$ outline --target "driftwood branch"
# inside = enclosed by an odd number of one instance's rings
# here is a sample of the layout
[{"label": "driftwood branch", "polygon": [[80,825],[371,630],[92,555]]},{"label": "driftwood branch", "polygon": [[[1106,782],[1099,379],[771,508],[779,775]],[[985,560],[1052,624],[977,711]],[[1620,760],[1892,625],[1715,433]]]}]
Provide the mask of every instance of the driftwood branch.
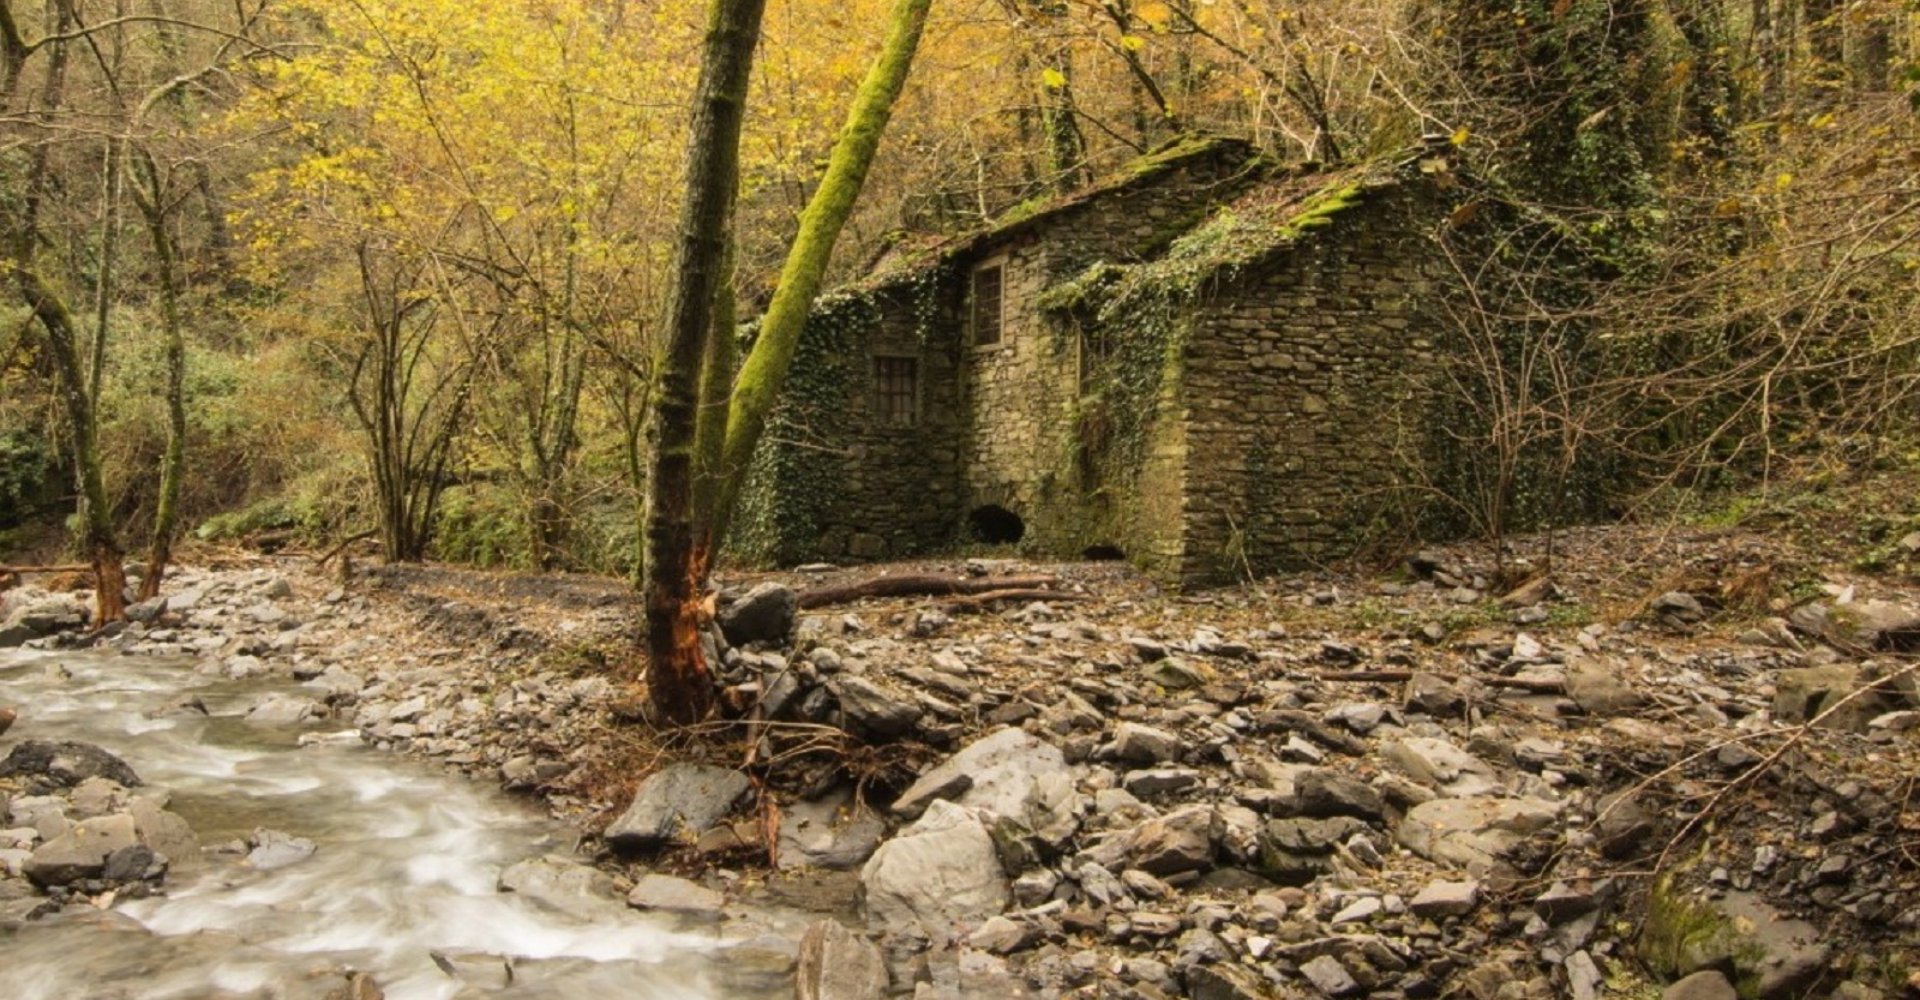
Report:
[{"label": "driftwood branch", "polygon": [[[814,608],[878,597],[982,595],[997,591],[1013,590],[1032,591],[1042,590],[1058,582],[1056,578],[1044,575],[966,578],[928,574],[905,574],[894,576],[883,576],[857,582],[816,587],[798,594],[800,608]],[[1048,590],[1046,599],[1063,599],[1060,592]]]},{"label": "driftwood branch", "polygon": [[323,567],[348,547],[356,542],[373,537],[378,533],[378,529],[367,529],[347,537],[316,559],[316,566]]},{"label": "driftwood branch", "polygon": [[996,602],[1013,600],[1030,601],[1076,602],[1094,599],[1089,595],[1048,589],[1030,588],[1010,588],[983,592],[976,594],[956,597],[944,603],[946,610],[961,611],[977,610]]}]

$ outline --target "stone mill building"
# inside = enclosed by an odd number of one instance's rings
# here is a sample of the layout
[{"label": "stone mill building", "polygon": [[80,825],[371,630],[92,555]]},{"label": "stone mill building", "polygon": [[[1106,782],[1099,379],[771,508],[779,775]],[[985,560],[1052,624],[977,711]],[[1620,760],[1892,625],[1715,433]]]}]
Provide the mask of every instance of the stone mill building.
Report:
[{"label": "stone mill building", "polygon": [[908,251],[896,250],[863,281],[821,298],[808,324],[779,416],[759,457],[733,544],[755,557],[785,562],[904,557],[977,543],[1016,542],[1036,555],[1126,557],[1167,582],[1197,585],[1344,556],[1394,502],[1411,459],[1444,318],[1434,301],[1447,273],[1434,233],[1445,220],[1452,177],[1443,153],[1424,153],[1374,165],[1327,169],[1275,166],[1235,139],[1188,140],[1145,157],[1116,182],[1014,211],[992,228]]}]

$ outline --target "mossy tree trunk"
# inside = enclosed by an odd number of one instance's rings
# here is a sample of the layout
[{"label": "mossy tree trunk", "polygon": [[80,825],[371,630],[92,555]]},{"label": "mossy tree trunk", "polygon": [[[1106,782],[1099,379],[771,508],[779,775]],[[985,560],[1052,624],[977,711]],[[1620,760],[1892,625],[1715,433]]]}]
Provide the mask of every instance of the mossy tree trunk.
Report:
[{"label": "mossy tree trunk", "polygon": [[181,291],[177,249],[170,228],[169,200],[157,165],[148,151],[138,148],[134,154],[140,180],[134,199],[144,221],[155,255],[154,264],[164,340],[168,426],[166,443],[161,463],[158,494],[147,565],[136,597],[147,601],[158,595],[171,555],[171,546],[176,533],[183,472],[187,421],[185,398],[185,352],[180,300]]},{"label": "mossy tree trunk", "polygon": [[786,378],[814,300],[820,290],[835,242],[852,212],[914,59],[932,0],[896,0],[884,46],[858,89],[846,124],[831,153],[826,173],[803,213],[798,234],[786,258],[776,291],[735,383],[728,414],[719,493],[713,506],[708,538],[714,546],[723,539],[751,460]]},{"label": "mossy tree trunk", "polygon": [[813,300],[820,289],[834,244],[852,211],[920,42],[931,0],[897,0],[881,52],[859,88],[820,185],[808,202],[760,333],[735,380],[723,422],[719,407],[733,365],[729,233],[737,180],[741,115],[764,0],[714,0],[703,58],[688,160],[688,196],[682,210],[673,286],[653,400],[653,454],[647,477],[645,606],[648,630],[648,678],[652,703],[663,720],[683,723],[703,718],[712,708],[714,689],[699,648],[700,629],[707,618],[707,575],[744,481],[749,463],[784,382]]},{"label": "mossy tree trunk", "polygon": [[705,560],[699,545],[700,526],[694,501],[701,370],[712,335],[717,292],[725,276],[725,259],[739,170],[739,146],[754,52],[766,0],[714,0],[710,6],[687,158],[688,192],[681,211],[670,295],[651,409],[653,447],[647,477],[644,600],[649,658],[648,679],[651,702],[663,720],[676,723],[696,722],[710,712],[714,696],[709,670],[700,653],[699,638],[703,617]]},{"label": "mossy tree trunk", "polygon": [[[70,429],[71,454],[79,491],[80,546],[94,568],[96,598],[93,624],[98,627],[124,617],[125,579],[121,551],[112,521],[98,441],[97,386],[88,376],[91,367],[83,357],[81,331],[63,295],[36,267],[35,255],[42,239],[40,213],[52,190],[50,158],[54,142],[42,139],[28,148],[21,202],[16,210],[0,216],[0,267],[8,271],[23,302],[45,333],[56,372],[60,397]],[[25,61],[41,48],[26,44],[7,4],[0,4],[0,56],[0,112],[22,111],[24,119],[45,124],[64,106],[69,47],[63,42],[45,47],[47,63],[42,84],[28,109],[15,109]],[[72,28],[72,11],[64,4],[55,10],[54,34],[61,35]]]}]

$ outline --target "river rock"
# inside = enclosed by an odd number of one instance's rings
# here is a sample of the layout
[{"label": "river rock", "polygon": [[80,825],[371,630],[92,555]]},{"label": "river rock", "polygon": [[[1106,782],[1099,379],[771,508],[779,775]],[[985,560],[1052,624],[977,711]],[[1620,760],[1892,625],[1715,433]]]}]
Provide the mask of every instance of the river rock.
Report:
[{"label": "river rock", "polygon": [[1382,751],[1385,760],[1416,781],[1455,797],[1482,796],[1502,791],[1498,774],[1490,765],[1446,740],[1424,737],[1410,737],[1387,744]]},{"label": "river rock", "polygon": [[[1655,971],[1670,977],[1685,977],[1708,969],[1732,970],[1732,980],[1751,985],[1750,1000],[1776,1000],[1817,994],[1832,951],[1820,929],[1806,921],[1788,917],[1754,893],[1728,892],[1722,895],[1689,892],[1667,885],[1656,887],[1641,934],[1638,951]],[[1710,981],[1700,988],[1711,989]]]},{"label": "river rock", "polygon": [[346,981],[332,990],[326,995],[325,1000],[385,1000],[384,992],[370,975],[362,972],[355,971],[345,973]]},{"label": "river rock", "polygon": [[781,584],[769,582],[757,585],[718,612],[716,621],[729,644],[740,646],[755,642],[782,643],[791,634],[798,608],[797,595],[792,589]]},{"label": "river rock", "polygon": [[132,816],[113,815],[82,822],[37,848],[24,867],[24,875],[43,888],[65,886],[82,879],[101,877],[107,858],[116,851],[139,845]]},{"label": "river rock", "polygon": [[126,763],[111,753],[93,744],[73,741],[26,740],[15,746],[0,764],[0,777],[26,777],[28,789],[43,793],[54,788],[69,788],[93,777],[104,777],[127,787],[139,787],[143,782]]},{"label": "river rock", "polygon": [[73,790],[69,797],[68,816],[77,819],[89,819],[123,811],[127,808],[129,801],[129,791],[117,782],[101,777],[93,777],[80,782]]},{"label": "river rock", "polygon": [[885,961],[878,947],[863,936],[830,919],[820,919],[810,925],[801,938],[795,975],[795,1000],[882,1000],[887,994],[890,983]]},{"label": "river rock", "polygon": [[293,725],[326,716],[326,707],[311,699],[276,693],[267,697],[253,707],[245,716],[247,722],[262,725]]},{"label": "river rock", "polygon": [[1480,884],[1475,880],[1457,881],[1440,880],[1429,883],[1407,904],[1414,914],[1425,919],[1441,919],[1447,917],[1462,916],[1470,912],[1478,905]]},{"label": "river rock", "polygon": [[1037,779],[1050,775],[1070,776],[1071,772],[1060,749],[1019,728],[1006,728],[973,742],[943,763],[925,773],[894,802],[893,812],[909,819],[919,816],[934,800],[947,799],[1003,817],[1020,818]]},{"label": "river rock", "polygon": [[1213,865],[1215,810],[1208,805],[1191,805],[1146,821],[1133,828],[1125,838],[1125,857],[1131,866],[1152,875],[1162,877],[1203,870]]},{"label": "river rock", "polygon": [[1329,997],[1345,997],[1359,992],[1363,989],[1340,961],[1331,955],[1324,954],[1300,965],[1300,971],[1316,988]]},{"label": "river rock", "polygon": [[290,866],[306,859],[316,852],[317,846],[312,840],[293,836],[284,832],[265,828],[257,828],[248,840],[252,848],[245,861],[256,870],[269,871]]},{"label": "river rock", "polygon": [[165,809],[159,800],[149,797],[136,797],[128,805],[127,812],[133,818],[136,834],[140,842],[168,860],[174,870],[198,860],[200,856],[200,847],[197,837],[185,819]]},{"label": "river rock", "polygon": [[1645,697],[1621,680],[1616,668],[1589,657],[1575,657],[1566,665],[1565,682],[1568,695],[1582,711],[1591,716],[1609,716],[1631,714],[1646,705]]},{"label": "river rock", "polygon": [[1840,704],[1865,684],[1860,666],[1845,664],[1820,666],[1782,671],[1777,679],[1773,713],[1776,720],[1785,723],[1804,723],[1819,718],[1821,727],[1852,732],[1866,732],[1870,721],[1890,708],[1889,700],[1877,692],[1868,692]]},{"label": "river rock", "polygon": [[1357,778],[1327,768],[1313,768],[1294,774],[1292,782],[1294,795],[1290,805],[1297,814],[1310,817],[1350,816],[1373,820],[1382,819],[1386,814],[1386,804],[1379,792]]},{"label": "river rock", "polygon": [[144,844],[134,844],[117,849],[105,859],[101,877],[107,882],[126,883],[159,878],[167,871],[167,861]]},{"label": "river rock", "polygon": [[870,857],[886,834],[886,824],[877,813],[857,802],[851,788],[841,788],[820,800],[796,802],[785,808],[779,831],[778,865],[783,870],[808,867],[836,870],[850,870],[859,867]]},{"label": "river rock", "polygon": [[1123,722],[1115,727],[1113,739],[1106,752],[1111,758],[1132,763],[1157,764],[1172,760],[1178,756],[1181,745],[1179,738],[1167,731],[1131,722]]},{"label": "river rock", "polygon": [[1552,825],[1559,810],[1551,803],[1533,799],[1513,799],[1480,796],[1463,798],[1439,799],[1413,806],[1395,831],[1398,842],[1430,861],[1459,866],[1481,878],[1500,870],[1504,859],[1532,835]]},{"label": "river rock", "polygon": [[846,722],[858,731],[879,739],[893,739],[909,734],[924,712],[920,705],[905,697],[894,693],[863,677],[843,674],[835,677],[827,684],[838,700]]},{"label": "river rock", "polygon": [[1662,1000],[1738,1000],[1738,993],[1722,972],[1712,969],[1694,973],[1668,985],[1662,993]]},{"label": "river rock", "polygon": [[725,899],[724,895],[686,879],[653,873],[642,877],[627,895],[627,905],[640,910],[661,911],[684,917],[715,920],[720,918]]},{"label": "river rock", "polygon": [[1242,966],[1221,963],[1195,965],[1186,972],[1187,997],[1191,1000],[1267,1000],[1276,995],[1271,986],[1255,972]]},{"label": "river rock", "polygon": [[920,819],[880,847],[860,872],[868,923],[876,928],[908,933],[917,928],[922,936],[938,941],[951,940],[954,924],[973,924],[1004,909],[1009,899],[1008,885],[990,834],[974,812],[946,801],[932,802]]},{"label": "river rock", "polygon": [[4,735],[7,731],[17,719],[17,714],[16,710],[10,707],[0,706],[0,735]]},{"label": "river rock", "polygon": [[656,850],[677,837],[695,837],[729,814],[750,788],[747,777],[732,769],[696,764],[674,764],[651,775],[641,783],[628,810],[604,830],[604,837],[608,844],[619,851],[636,852]]},{"label": "river rock", "polygon": [[595,911],[607,901],[618,898],[613,881],[605,872],[563,856],[552,855],[524,860],[508,867],[501,874],[497,884],[500,891],[518,893],[555,909],[576,913]]}]

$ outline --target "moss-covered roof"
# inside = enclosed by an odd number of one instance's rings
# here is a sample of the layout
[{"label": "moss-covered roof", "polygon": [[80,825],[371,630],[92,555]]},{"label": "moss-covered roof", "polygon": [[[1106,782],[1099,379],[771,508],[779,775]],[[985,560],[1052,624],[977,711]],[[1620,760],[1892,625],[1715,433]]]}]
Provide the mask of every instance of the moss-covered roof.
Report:
[{"label": "moss-covered roof", "polygon": [[1427,155],[1330,169],[1306,166],[1282,172],[1217,209],[1209,217],[1174,240],[1163,254],[1149,261],[1124,265],[1099,262],[1043,291],[1038,304],[1045,310],[1067,310],[1100,302],[1111,308],[1143,294],[1197,289],[1215,279],[1257,265],[1296,246],[1377,191],[1403,184],[1409,177],[1446,171],[1446,162]]},{"label": "moss-covered roof", "polygon": [[986,226],[955,235],[925,237],[896,244],[866,276],[853,283],[852,289],[875,289],[913,276],[930,267],[961,257],[977,253],[1048,225],[1091,203],[1153,186],[1183,168],[1213,162],[1245,163],[1251,169],[1258,169],[1263,162],[1252,142],[1242,138],[1201,134],[1174,140],[1129,163],[1117,175],[1078,191],[1032,199],[1014,205]]}]

